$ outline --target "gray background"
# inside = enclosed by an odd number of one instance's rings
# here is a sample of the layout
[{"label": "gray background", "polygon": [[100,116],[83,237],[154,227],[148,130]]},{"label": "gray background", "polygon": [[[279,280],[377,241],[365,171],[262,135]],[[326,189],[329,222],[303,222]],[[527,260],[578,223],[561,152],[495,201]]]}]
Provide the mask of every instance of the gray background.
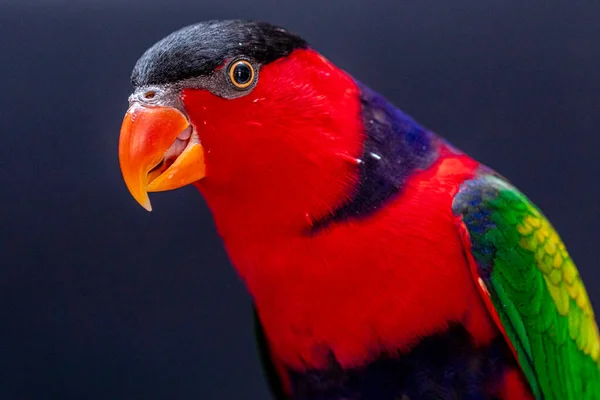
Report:
[{"label": "gray background", "polygon": [[211,217],[198,193],[192,187],[151,197],[155,211],[149,214],[133,201],[122,182],[117,159],[118,132],[130,90],[129,75],[135,61],[149,45],[181,26],[205,19],[241,17],[273,21],[298,32],[330,59],[384,95],[428,127],[444,135],[456,145],[510,178],[544,210],[563,236],[587,284],[593,303],[600,309],[599,233],[600,61],[600,4],[593,1],[461,1],[238,1],[19,1],[0,1],[0,257],[0,399],[266,399],[266,392],[253,345],[249,298],[231,266],[214,231]]}]

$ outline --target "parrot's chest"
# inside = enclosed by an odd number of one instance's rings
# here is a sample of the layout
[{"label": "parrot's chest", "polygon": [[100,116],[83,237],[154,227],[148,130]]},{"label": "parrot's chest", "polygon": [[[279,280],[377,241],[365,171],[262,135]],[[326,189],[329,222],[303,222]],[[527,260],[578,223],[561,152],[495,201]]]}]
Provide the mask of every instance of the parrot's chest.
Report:
[{"label": "parrot's chest", "polygon": [[440,232],[444,239],[437,240],[421,235],[397,232],[403,239],[392,237],[388,240],[370,240],[366,237],[335,237],[340,233],[334,231],[319,241],[312,239],[299,239],[263,253],[257,252],[240,260],[232,259],[242,274],[251,293],[273,352],[289,366],[300,369],[306,366],[327,366],[332,354],[343,368],[351,368],[376,358],[381,354],[408,350],[422,338],[443,331],[451,322],[461,323],[482,342],[488,342],[497,334],[478,296],[466,265],[462,248],[454,231]]}]

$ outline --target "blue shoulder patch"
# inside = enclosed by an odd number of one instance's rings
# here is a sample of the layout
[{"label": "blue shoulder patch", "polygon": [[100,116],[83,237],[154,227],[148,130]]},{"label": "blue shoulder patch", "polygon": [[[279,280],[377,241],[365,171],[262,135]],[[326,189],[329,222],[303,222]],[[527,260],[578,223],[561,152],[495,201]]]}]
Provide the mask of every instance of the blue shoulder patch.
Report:
[{"label": "blue shoulder patch", "polygon": [[416,170],[425,169],[431,165],[437,157],[436,135],[425,129],[383,97],[357,81],[361,94],[362,115],[365,137],[359,170],[358,184],[349,200],[324,218],[314,221],[312,232],[317,232],[330,224],[368,216],[377,210],[400,193],[406,179]]}]

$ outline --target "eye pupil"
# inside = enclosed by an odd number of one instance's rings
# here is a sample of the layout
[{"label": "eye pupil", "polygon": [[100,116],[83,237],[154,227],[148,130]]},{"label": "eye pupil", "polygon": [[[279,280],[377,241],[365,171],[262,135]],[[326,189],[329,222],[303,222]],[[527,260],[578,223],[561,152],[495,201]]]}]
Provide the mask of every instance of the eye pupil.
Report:
[{"label": "eye pupil", "polygon": [[243,62],[240,62],[235,65],[233,72],[233,77],[236,83],[242,85],[247,84],[252,78],[252,72],[251,67],[247,64]]}]

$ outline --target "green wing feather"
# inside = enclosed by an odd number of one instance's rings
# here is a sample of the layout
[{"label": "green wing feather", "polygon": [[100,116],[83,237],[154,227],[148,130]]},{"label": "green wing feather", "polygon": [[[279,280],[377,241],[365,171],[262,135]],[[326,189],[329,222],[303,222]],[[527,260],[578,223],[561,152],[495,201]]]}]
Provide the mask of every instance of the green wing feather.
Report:
[{"label": "green wing feather", "polygon": [[502,326],[515,349],[519,362],[536,398],[565,400],[600,399],[600,339],[592,307],[580,276],[561,239],[539,209],[514,187],[496,176],[486,175],[464,183],[453,201],[453,212],[462,218],[462,225],[468,232],[467,245],[471,250],[477,272],[485,284]]}]

